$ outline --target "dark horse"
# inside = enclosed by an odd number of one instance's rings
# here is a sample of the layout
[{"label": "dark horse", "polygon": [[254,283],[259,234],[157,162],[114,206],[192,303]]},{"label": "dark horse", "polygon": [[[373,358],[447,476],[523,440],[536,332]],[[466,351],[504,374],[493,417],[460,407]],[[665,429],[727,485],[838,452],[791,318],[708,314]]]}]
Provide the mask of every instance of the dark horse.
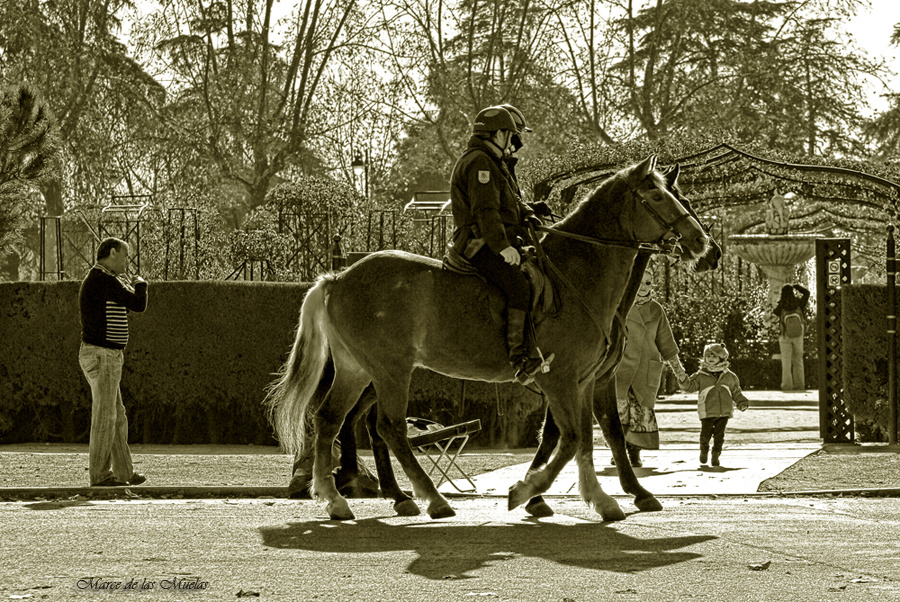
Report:
[{"label": "dark horse", "polygon": [[[346,417],[370,382],[377,395],[377,428],[406,473],[417,496],[427,501],[431,518],[454,516],[453,510],[418,463],[406,438],[406,410],[411,373],[418,365],[452,377],[496,382],[514,380],[506,357],[503,327],[492,320],[487,304],[479,301],[482,281],[445,272],[438,261],[394,251],[372,254],[341,274],[323,276],[304,298],[296,340],[290,357],[267,397],[271,418],[283,447],[292,454],[301,451],[311,427],[315,450],[312,493],[325,500],[331,519],[352,519],[353,513],[334,485],[331,456],[333,443]],[[552,370],[535,378],[545,395],[558,435],[552,456],[509,490],[510,510],[543,493],[574,456],[579,466],[579,487],[582,498],[607,520],[622,520],[625,515],[614,500],[602,491],[593,468],[592,403],[597,372],[617,353],[614,326],[642,243],[655,243],[674,236],[694,259],[707,252],[708,236],[673,195],[652,158],[609,177],[565,219],[553,226],[543,245],[563,284],[558,291],[563,305],[558,315],[537,325],[537,339],[543,351],[556,354]],[[329,360],[335,373],[326,394],[323,380]]]}]

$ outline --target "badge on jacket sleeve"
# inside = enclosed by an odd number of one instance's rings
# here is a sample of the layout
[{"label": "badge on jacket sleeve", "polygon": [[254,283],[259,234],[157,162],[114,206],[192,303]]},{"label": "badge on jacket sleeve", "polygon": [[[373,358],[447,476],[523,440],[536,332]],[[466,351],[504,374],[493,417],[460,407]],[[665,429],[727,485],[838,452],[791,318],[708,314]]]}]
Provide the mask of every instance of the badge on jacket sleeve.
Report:
[{"label": "badge on jacket sleeve", "polygon": [[489,170],[478,170],[478,179],[480,183],[485,184],[489,183],[490,179],[490,174]]}]

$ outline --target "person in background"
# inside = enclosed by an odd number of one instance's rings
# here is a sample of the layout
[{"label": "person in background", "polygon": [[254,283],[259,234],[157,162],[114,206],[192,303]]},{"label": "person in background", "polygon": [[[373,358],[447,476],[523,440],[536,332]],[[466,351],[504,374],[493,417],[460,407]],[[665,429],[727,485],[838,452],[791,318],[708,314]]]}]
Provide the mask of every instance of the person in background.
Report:
[{"label": "person in background", "polygon": [[799,284],[786,284],[782,287],[778,303],[772,313],[778,318],[779,328],[779,341],[782,369],[781,389],[785,391],[792,390],[805,390],[804,354],[805,316],[810,295],[810,290]]},{"label": "person in background", "polygon": [[749,408],[749,401],[741,390],[739,378],[729,369],[728,352],[723,344],[714,343],[706,345],[700,365],[700,369],[692,375],[679,378],[679,386],[686,393],[699,392],[698,401],[698,414],[701,422],[700,441],[700,464],[706,464],[709,458],[710,439],[712,439],[711,466],[720,466],[720,457],[723,449],[725,429],[729,420],[732,416],[735,404],[742,412]]},{"label": "person in background", "polygon": [[623,357],[617,369],[615,379],[618,411],[625,435],[627,453],[632,466],[641,467],[640,449],[659,449],[659,430],[655,413],[655,404],[663,370],[663,362],[667,363],[679,379],[685,377],[686,373],[679,358],[679,348],[675,340],[664,309],[661,304],[652,298],[652,277],[648,269],[644,274],[633,305],[626,318],[626,340]]},{"label": "person in background", "polygon": [[128,311],[144,312],[147,305],[147,282],[139,276],[130,277],[127,272],[129,245],[116,237],[102,240],[97,251],[97,260],[80,287],[79,297],[82,337],[79,354],[79,364],[91,388],[92,402],[89,450],[89,477],[91,486],[114,486],[137,485],[147,480],[144,475],[134,472],[130,450],[127,442],[128,424],[120,388],[125,348],[129,338]]}]

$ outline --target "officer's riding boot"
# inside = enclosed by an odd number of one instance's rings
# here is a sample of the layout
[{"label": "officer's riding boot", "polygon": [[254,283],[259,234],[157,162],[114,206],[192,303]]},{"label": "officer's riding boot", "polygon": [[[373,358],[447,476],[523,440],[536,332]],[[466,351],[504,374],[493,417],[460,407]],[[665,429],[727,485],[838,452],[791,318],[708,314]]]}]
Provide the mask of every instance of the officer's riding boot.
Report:
[{"label": "officer's riding boot", "polygon": [[529,356],[529,351],[526,344],[525,329],[527,321],[527,312],[519,309],[507,309],[507,342],[509,350],[508,358],[516,372],[516,380],[522,384],[528,384],[533,381],[533,377],[541,371],[542,362],[540,358],[533,358]]}]

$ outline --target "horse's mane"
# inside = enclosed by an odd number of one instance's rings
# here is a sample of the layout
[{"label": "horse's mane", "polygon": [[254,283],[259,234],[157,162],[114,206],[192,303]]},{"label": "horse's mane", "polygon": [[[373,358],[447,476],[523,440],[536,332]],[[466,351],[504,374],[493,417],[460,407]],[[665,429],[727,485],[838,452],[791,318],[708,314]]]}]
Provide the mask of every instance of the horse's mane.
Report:
[{"label": "horse's mane", "polygon": [[[622,207],[618,200],[627,192],[628,186],[627,178],[634,166],[623,169],[608,177],[582,199],[568,215],[554,226],[563,231],[569,231],[584,234],[595,234],[599,225],[604,224],[608,225],[618,223],[618,215]],[[649,176],[657,187],[663,189],[667,187],[665,178],[657,170],[653,170]]]}]

